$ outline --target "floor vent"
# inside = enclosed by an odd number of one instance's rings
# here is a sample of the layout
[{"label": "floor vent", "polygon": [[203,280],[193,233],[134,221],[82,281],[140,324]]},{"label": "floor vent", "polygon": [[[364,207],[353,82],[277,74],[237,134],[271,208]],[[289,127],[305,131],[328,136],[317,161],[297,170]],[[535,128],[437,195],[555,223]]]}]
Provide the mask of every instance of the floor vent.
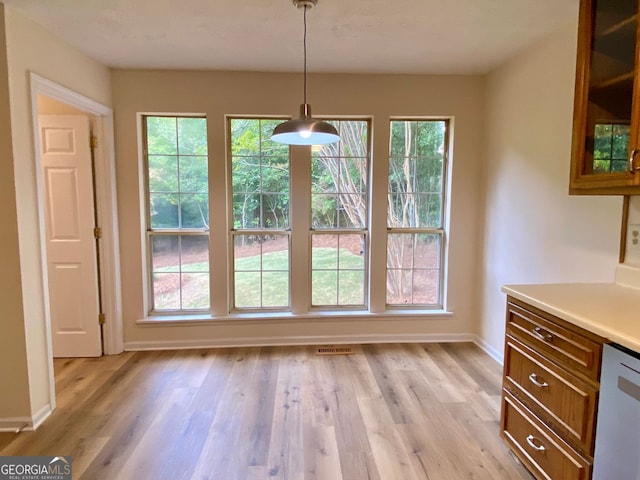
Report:
[{"label": "floor vent", "polygon": [[316,348],[316,355],[346,355],[355,353],[352,346],[347,346],[323,345],[325,346],[320,346]]}]

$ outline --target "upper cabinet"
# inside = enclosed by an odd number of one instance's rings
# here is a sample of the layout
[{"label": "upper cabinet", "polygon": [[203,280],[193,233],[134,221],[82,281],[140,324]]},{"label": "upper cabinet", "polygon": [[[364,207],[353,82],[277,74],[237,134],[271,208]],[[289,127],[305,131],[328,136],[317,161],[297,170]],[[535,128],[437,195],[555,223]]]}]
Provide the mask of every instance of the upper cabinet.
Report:
[{"label": "upper cabinet", "polygon": [[640,80],[638,76],[639,58],[638,43],[639,35],[638,6],[639,0],[581,0],[579,22],[570,188],[570,194],[640,194]]}]

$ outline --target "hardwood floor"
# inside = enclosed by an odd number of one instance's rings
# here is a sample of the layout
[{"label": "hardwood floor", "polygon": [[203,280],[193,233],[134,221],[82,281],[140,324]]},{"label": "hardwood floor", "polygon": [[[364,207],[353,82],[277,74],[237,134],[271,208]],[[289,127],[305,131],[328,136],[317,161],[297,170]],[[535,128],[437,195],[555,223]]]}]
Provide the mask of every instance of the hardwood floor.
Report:
[{"label": "hardwood floor", "polygon": [[58,409],[36,432],[0,433],[0,455],[72,455],[74,479],[101,480],[191,479],[232,480],[381,480],[532,479],[525,469],[515,461],[499,437],[499,409],[501,368],[473,344],[395,344],[354,346],[354,355],[317,356],[312,347],[240,348],[128,353],[96,359],[56,359],[55,364]]}]

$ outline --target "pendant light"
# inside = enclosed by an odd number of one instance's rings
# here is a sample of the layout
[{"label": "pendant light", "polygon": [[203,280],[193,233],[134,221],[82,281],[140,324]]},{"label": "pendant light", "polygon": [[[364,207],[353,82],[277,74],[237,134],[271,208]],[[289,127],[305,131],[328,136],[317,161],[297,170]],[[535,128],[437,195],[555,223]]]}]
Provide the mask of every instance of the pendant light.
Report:
[{"label": "pendant light", "polygon": [[330,124],[312,117],[310,105],[307,102],[307,50],[306,46],[307,28],[307,23],[306,18],[307,10],[312,8],[317,4],[317,0],[292,0],[294,5],[299,8],[303,9],[304,27],[304,78],[303,103],[300,107],[300,114],[299,118],[284,122],[276,126],[271,137],[272,141],[292,145],[320,145],[334,143],[340,140],[337,130]]}]

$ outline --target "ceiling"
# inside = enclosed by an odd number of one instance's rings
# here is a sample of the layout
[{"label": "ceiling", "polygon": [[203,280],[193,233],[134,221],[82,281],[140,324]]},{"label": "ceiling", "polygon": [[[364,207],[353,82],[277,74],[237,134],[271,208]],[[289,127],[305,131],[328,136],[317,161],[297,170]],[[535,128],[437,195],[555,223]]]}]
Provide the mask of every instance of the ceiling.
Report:
[{"label": "ceiling", "polygon": [[[205,69],[296,72],[302,69],[302,39],[303,13],[287,0],[0,0],[9,8],[36,22],[105,65],[117,68]],[[554,29],[576,20],[578,0],[319,0],[318,6],[308,12],[308,63],[310,72],[354,73],[467,74],[484,73]]]}]

